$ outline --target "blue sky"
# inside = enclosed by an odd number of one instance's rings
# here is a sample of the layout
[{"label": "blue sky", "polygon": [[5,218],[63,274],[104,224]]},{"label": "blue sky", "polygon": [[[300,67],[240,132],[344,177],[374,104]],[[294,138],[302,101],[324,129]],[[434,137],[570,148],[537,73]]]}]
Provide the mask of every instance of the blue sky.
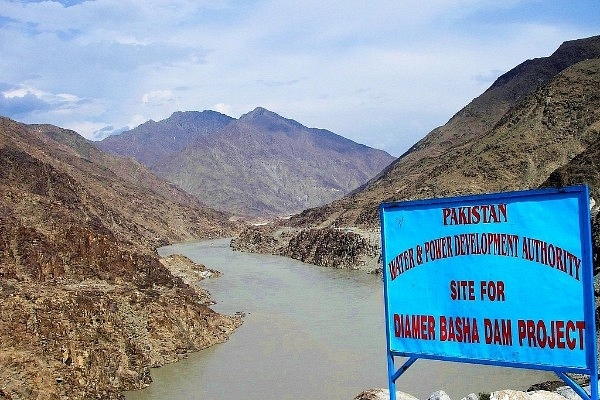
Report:
[{"label": "blue sky", "polygon": [[111,132],[134,127],[146,121],[164,119],[176,111],[212,109],[236,118],[259,105],[308,126],[327,129],[361,143],[385,150],[397,156],[484,91],[500,75],[525,60],[550,55],[562,42],[600,34],[600,1],[476,0],[441,1],[365,0],[326,1],[320,0],[160,0],[34,1],[0,0],[0,114],[27,123],[49,123],[74,130],[91,139],[100,139]]}]

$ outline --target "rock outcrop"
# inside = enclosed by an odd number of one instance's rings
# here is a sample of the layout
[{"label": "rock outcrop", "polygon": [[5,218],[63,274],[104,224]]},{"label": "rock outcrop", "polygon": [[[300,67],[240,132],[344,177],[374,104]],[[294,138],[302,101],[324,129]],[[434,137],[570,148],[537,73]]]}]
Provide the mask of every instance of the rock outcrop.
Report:
[{"label": "rock outcrop", "polygon": [[365,233],[359,234],[350,229],[342,230],[332,228],[320,229],[311,229],[298,231],[286,229],[278,229],[274,224],[264,226],[251,226],[243,229],[239,236],[232,240],[231,247],[236,251],[243,251],[286,256],[304,262],[329,267],[344,269],[364,269],[370,271],[380,268],[379,237],[375,234],[370,236]]}]

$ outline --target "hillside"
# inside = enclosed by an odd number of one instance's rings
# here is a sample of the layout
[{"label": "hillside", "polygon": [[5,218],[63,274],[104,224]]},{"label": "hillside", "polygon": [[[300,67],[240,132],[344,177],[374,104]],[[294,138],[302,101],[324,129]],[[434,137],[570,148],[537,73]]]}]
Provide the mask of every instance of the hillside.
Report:
[{"label": "hillside", "polygon": [[200,206],[194,198],[154,177],[140,164],[116,159],[101,152],[74,132],[47,125],[24,125],[5,118],[0,118],[0,310],[0,398],[42,398],[51,399],[118,398],[123,390],[143,387],[150,383],[149,368],[178,360],[186,352],[200,349],[225,340],[233,329],[240,324],[239,319],[217,314],[207,307],[210,301],[207,294],[194,289],[172,274],[159,260],[154,251],[155,245],[194,238],[230,235],[236,230],[225,215]]},{"label": "hillside", "polygon": [[563,43],[550,57],[526,61],[498,78],[491,87],[461,110],[443,126],[433,130],[386,169],[380,176],[351,195],[326,207],[308,212],[297,220],[301,224],[323,221],[340,226],[359,226],[373,228],[378,225],[377,209],[380,202],[538,187],[552,171],[565,163],[585,148],[587,138],[595,131],[594,123],[597,119],[597,74],[594,60],[589,67],[584,64],[559,76],[561,71],[584,60],[600,57],[600,36]]},{"label": "hillside", "polygon": [[[189,113],[176,113],[168,119],[110,138],[98,143],[99,147],[108,151],[132,156],[145,163],[157,174],[197,197],[212,208],[243,215],[260,216],[280,216],[299,212],[307,208],[324,204],[338,198],[366,182],[395,159],[387,153],[358,144],[326,130],[305,127],[297,122],[280,116],[262,108],[258,108],[216,129],[193,133],[179,140],[181,131],[172,127],[193,125],[206,116],[214,117],[214,112]],[[160,143],[170,143],[171,138],[176,142],[186,143],[179,150],[153,158]],[[130,142],[140,143],[142,136],[147,150],[139,146],[136,151],[125,151]],[[181,119],[186,116],[195,119],[184,124]],[[151,126],[153,131],[144,134]],[[158,124],[163,130],[158,134]]]},{"label": "hillside", "polygon": [[[307,210],[293,217],[284,231],[272,227],[261,232],[246,231],[236,243],[239,249],[261,248],[260,244],[246,242],[276,239],[262,248],[279,254],[294,255],[293,244],[302,234],[310,249],[305,249],[306,256],[297,257],[305,261],[319,260],[314,254],[341,247],[340,243],[351,241],[356,244],[353,248],[369,248],[369,251],[358,251],[356,256],[345,259],[341,256],[333,266],[353,266],[367,261],[373,269],[378,265],[372,246],[378,246],[378,207],[381,202],[536,188],[543,184],[554,171],[579,158],[585,161],[584,152],[599,142],[600,121],[600,36],[563,43],[550,57],[527,61],[502,76],[485,92],[460,111],[445,125],[434,130],[388,167],[376,178],[346,197],[321,207]],[[336,230],[339,240],[329,239],[329,246],[323,247],[320,230]],[[597,196],[598,188],[596,180],[591,180],[592,192]]]}]

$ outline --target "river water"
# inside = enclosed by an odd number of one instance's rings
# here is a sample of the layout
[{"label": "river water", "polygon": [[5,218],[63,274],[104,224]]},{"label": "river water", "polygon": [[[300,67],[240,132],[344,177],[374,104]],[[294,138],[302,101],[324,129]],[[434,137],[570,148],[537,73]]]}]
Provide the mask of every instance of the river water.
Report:
[{"label": "river water", "polygon": [[[387,370],[382,283],[381,277],[359,271],[337,270],[302,263],[288,258],[231,251],[228,239],[204,242],[179,244],[159,249],[160,256],[179,253],[223,273],[222,277],[203,280],[201,286],[209,290],[216,303],[212,308],[219,312],[231,314],[239,311],[246,313],[243,325],[224,343],[193,354],[187,359],[152,371],[153,382],[148,389],[126,393],[126,400],[200,399],[207,400],[283,400],[351,400],[363,390],[376,387],[387,388]],[[510,388],[523,390],[533,383],[556,378],[547,372],[423,360],[419,360],[396,381],[397,389],[424,399],[441,388],[455,400],[470,394]]]}]

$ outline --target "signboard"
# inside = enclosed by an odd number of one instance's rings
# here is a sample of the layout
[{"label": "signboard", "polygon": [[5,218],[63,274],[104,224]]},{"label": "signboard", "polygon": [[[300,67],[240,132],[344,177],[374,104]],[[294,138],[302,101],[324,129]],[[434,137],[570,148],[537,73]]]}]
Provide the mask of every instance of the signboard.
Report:
[{"label": "signboard", "polygon": [[578,186],[556,190],[542,190],[382,204],[380,208],[387,339],[391,377],[397,378],[400,373],[392,371],[394,356],[401,356],[481,363],[557,371],[561,377],[566,372],[597,374],[596,346],[588,187]]}]

